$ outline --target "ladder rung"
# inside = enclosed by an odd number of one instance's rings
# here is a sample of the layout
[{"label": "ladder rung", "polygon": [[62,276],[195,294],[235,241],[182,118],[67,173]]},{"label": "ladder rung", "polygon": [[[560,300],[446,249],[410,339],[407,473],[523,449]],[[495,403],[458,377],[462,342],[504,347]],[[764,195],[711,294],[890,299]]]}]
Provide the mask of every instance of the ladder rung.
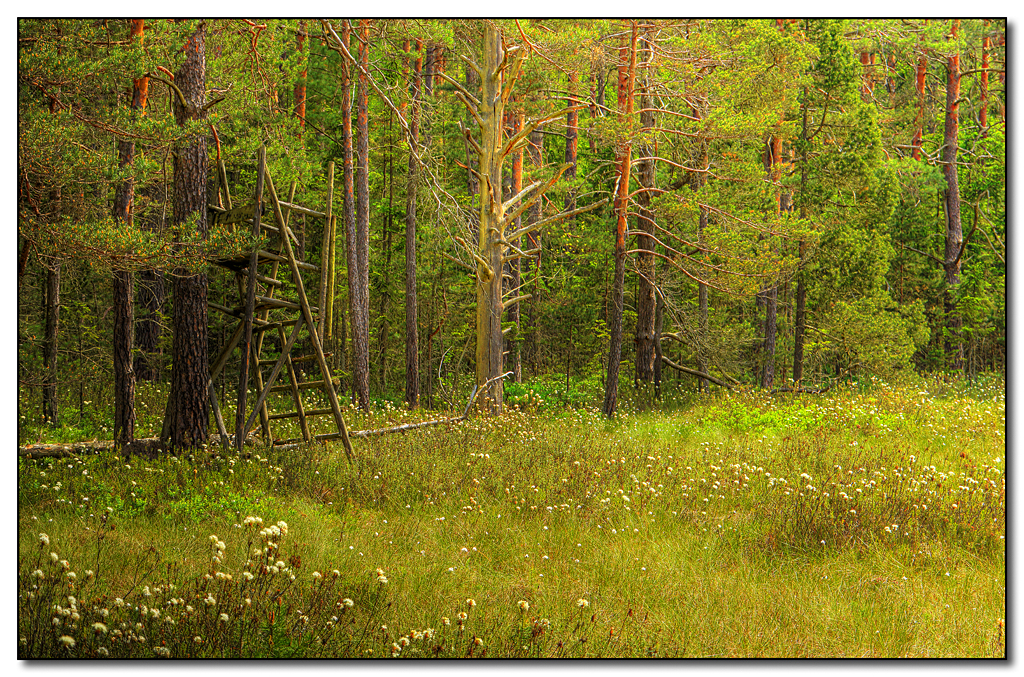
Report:
[{"label": "ladder rung", "polygon": [[[259,250],[259,257],[272,261],[277,261],[287,263],[288,261],[287,257],[264,250]],[[318,272],[319,268],[312,264],[307,263],[303,261],[296,261],[297,268]]]},{"label": "ladder rung", "polygon": [[[254,333],[272,330],[282,326],[288,326],[293,325],[297,322],[302,321],[300,317],[295,319],[286,320],[264,324],[264,325],[257,324],[258,320],[254,319],[253,331]],[[272,360],[268,363],[273,364],[277,360]],[[261,360],[261,364],[265,363]]]},{"label": "ladder rung", "polygon": [[[268,420],[277,420],[291,418],[295,418],[299,416],[298,411],[294,412],[289,412],[269,415]],[[329,409],[316,409],[304,411],[304,416],[314,416],[334,413],[332,409],[328,408]]]},{"label": "ladder rung", "polygon": [[[316,355],[300,355],[297,357],[292,357],[292,364],[295,365],[301,362],[310,362],[317,358]],[[278,359],[275,358],[271,359],[260,359],[259,364],[264,365],[273,365],[278,364]],[[325,359],[334,354],[333,352],[325,352],[324,357]]]},{"label": "ladder rung", "polygon": [[[318,388],[322,387],[324,384],[324,380],[319,380],[315,381],[310,381],[297,384],[299,390]],[[271,392],[276,392],[291,391],[291,386],[289,385],[277,385],[271,387]],[[340,378],[331,379],[335,385],[340,385]]]},{"label": "ladder rung", "polygon": [[[280,308],[294,310],[301,310],[301,305],[293,301],[262,296],[256,296],[255,300],[256,304],[256,309],[266,308],[267,307]],[[311,313],[319,313],[319,307],[315,306],[310,306]]]},{"label": "ladder rung", "polygon": [[282,287],[284,284],[281,280],[274,279],[257,273],[256,277],[257,281],[276,287]]}]

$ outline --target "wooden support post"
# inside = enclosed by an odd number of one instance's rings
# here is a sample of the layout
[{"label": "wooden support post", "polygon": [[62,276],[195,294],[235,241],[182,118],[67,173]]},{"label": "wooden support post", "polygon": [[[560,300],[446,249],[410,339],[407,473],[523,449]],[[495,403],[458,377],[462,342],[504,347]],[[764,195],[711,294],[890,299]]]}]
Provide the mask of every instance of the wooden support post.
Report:
[{"label": "wooden support post", "polygon": [[[249,377],[250,347],[252,343],[252,327],[256,290],[258,259],[258,250],[254,250],[250,256],[249,261],[244,313],[242,318],[243,334],[242,360],[240,365],[236,417],[236,450],[241,454],[244,437],[244,427]],[[254,199],[253,234],[255,238],[259,239],[263,184],[266,168],[266,147],[261,145],[258,155],[258,167]],[[255,367],[258,371],[258,359]]]},{"label": "wooden support post", "polygon": [[334,162],[328,162],[328,200],[326,226],[329,230],[329,242],[327,262],[328,270],[328,284],[326,306],[325,333],[329,341],[333,339],[333,333],[336,262],[335,254],[336,250],[336,218],[333,211]]},{"label": "wooden support post", "polygon": [[326,333],[328,340],[333,346],[334,301],[336,293],[336,216],[332,215],[330,219],[330,247],[328,281],[328,287],[326,303]]},{"label": "wooden support post", "polygon": [[[289,264],[291,267],[298,294],[304,320],[309,325],[312,335],[312,343],[318,359],[318,363],[325,380],[329,383],[330,373],[320,342],[315,333],[315,325],[294,254],[288,236],[288,226],[282,213],[281,208],[274,186],[271,175],[267,173],[265,178],[273,206],[275,217],[285,236],[281,238]],[[336,393],[332,386],[328,385],[325,388],[334,416],[349,462],[353,462],[351,442],[348,436],[347,427],[342,416]]]},{"label": "wooden support post", "polygon": [[232,210],[232,203],[229,191],[227,177],[226,169],[223,158],[218,158],[218,165],[221,187],[223,189],[224,205],[227,210]]},{"label": "wooden support post", "polygon": [[326,325],[327,315],[326,311],[327,305],[328,277],[330,265],[328,259],[330,252],[330,234],[333,193],[333,161],[328,166],[328,188],[326,214],[323,229],[321,252],[320,279],[318,294],[319,315],[317,330],[322,344],[327,332]]}]

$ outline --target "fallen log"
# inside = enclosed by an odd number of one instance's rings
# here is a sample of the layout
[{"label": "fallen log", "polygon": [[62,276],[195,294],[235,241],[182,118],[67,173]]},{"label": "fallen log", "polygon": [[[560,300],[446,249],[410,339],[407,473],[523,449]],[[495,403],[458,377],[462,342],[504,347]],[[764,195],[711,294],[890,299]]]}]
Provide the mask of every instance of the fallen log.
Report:
[{"label": "fallen log", "polygon": [[[101,441],[95,440],[75,443],[55,444],[39,444],[22,446],[18,446],[18,455],[30,458],[52,458],[95,454],[116,449],[114,441]],[[158,438],[139,438],[122,448],[121,453],[126,456],[139,455],[154,457],[159,453],[167,451],[166,445]],[[215,444],[220,444],[221,435],[215,434],[210,436],[209,443],[211,447]],[[246,443],[251,445],[254,441],[250,439]]]},{"label": "fallen log", "polygon": [[662,362],[679,371],[698,377],[703,378],[715,384],[728,389],[732,389],[733,386],[703,372],[685,367],[676,363],[666,356],[662,355]]}]

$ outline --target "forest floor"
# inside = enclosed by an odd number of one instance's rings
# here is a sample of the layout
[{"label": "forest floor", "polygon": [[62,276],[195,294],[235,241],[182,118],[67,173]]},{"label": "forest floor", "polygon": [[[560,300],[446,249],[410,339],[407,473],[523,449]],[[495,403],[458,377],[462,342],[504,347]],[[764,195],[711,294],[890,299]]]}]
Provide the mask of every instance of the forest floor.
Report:
[{"label": "forest floor", "polygon": [[[605,421],[596,408],[549,405],[527,391],[503,416],[355,441],[356,463],[350,466],[339,444],[280,452],[257,447],[244,456],[216,454],[120,458],[111,453],[18,461],[18,643],[20,657],[902,657],[993,657],[1005,655],[1005,392],[1002,380],[951,386],[924,380],[892,385],[876,382],[838,388],[823,395],[772,395],[756,391],[697,396],[667,393],[656,410],[627,399],[616,422]],[[368,415],[348,411],[354,430],[434,417],[384,406]]]}]

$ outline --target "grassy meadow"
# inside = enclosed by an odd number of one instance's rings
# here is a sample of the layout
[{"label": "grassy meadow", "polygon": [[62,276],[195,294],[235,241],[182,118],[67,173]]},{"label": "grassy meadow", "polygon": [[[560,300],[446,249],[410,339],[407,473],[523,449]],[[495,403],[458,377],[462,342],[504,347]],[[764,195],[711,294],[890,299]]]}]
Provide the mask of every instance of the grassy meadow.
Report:
[{"label": "grassy meadow", "polygon": [[[20,657],[382,657],[1001,657],[1005,655],[1005,394],[1002,380],[949,385],[924,379],[893,384],[867,381],[819,395],[771,395],[758,391],[697,396],[668,392],[657,409],[627,398],[616,421],[606,422],[595,407],[561,405],[556,394],[519,387],[504,416],[355,441],[357,464],[350,466],[340,445],[280,452],[254,446],[242,457],[218,451],[153,458],[104,455],[18,460],[18,651]],[[370,429],[434,417],[383,403],[369,414],[347,410],[352,429]],[[158,424],[161,394],[140,388],[140,438]],[[45,436],[23,417],[21,442]],[[100,419],[79,434],[103,434]]]}]

